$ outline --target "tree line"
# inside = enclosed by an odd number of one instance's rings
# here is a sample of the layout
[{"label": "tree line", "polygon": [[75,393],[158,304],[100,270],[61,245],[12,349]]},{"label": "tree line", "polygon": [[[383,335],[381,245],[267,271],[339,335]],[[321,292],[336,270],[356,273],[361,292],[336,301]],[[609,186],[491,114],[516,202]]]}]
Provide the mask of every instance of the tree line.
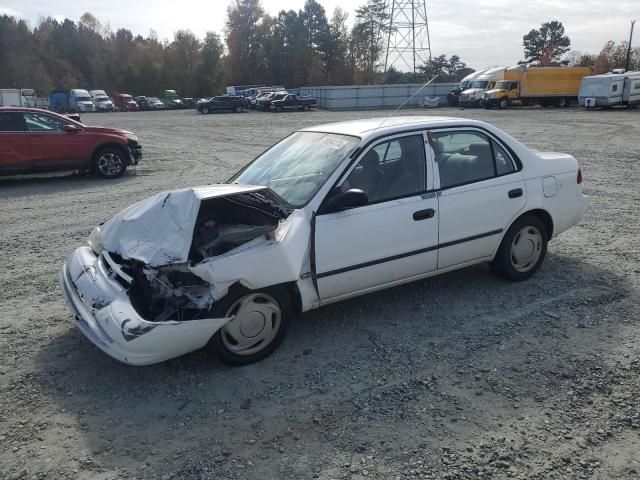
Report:
[{"label": "tree line", "polygon": [[[5,15],[0,17],[0,87],[35,88],[41,96],[56,88],[83,88],[151,95],[173,88],[182,96],[206,96],[221,93],[227,84],[272,84],[293,87],[308,85],[334,85],[419,82],[437,76],[437,82],[457,82],[473,71],[458,55],[438,55],[425,63],[417,74],[390,70],[382,72],[386,38],[391,26],[384,0],[368,0],[356,10],[353,25],[344,9],[336,8],[330,18],[318,0],[306,0],[301,10],[283,10],[273,16],[266,13],[259,0],[235,0],[227,7],[227,17],[223,36],[210,31],[201,39],[188,30],[175,31],[173,40],[160,40],[152,30],[145,38],[126,29],[112,30],[89,12],[76,21],[45,18],[32,28],[26,21]],[[523,36],[525,63],[543,65],[565,64],[594,66],[597,73],[623,67],[627,43],[608,42],[598,55],[570,51],[570,41],[561,22],[551,21]],[[633,49],[632,65],[640,64],[640,48]]]},{"label": "tree line", "polygon": [[[227,7],[227,18],[223,35],[209,31],[202,40],[188,30],[177,31],[171,41],[161,41],[153,31],[148,36],[136,35],[124,28],[113,31],[88,12],[77,21],[45,18],[32,28],[26,21],[5,15],[0,18],[0,85],[4,87],[32,87],[42,94],[56,88],[85,88],[137,94],[159,94],[165,89],[176,89],[181,96],[206,96],[222,92],[227,84],[272,84],[294,87],[308,85],[417,82],[420,78],[390,69],[386,75],[381,72],[386,35],[389,31],[389,19],[384,0],[368,0],[356,11],[353,26],[346,11],[336,7],[330,18],[317,0],[306,0],[301,10],[283,10],[273,16],[266,13],[259,0],[235,0]],[[423,66],[424,75],[430,75],[438,69],[442,81],[457,81],[471,70],[454,54],[449,60],[445,56],[437,57],[434,63]]]}]

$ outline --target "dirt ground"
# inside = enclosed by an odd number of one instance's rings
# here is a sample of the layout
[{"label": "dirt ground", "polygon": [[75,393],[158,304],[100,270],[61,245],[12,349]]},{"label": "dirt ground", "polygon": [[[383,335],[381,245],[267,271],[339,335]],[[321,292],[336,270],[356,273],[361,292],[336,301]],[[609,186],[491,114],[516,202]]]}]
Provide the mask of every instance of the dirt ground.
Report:
[{"label": "dirt ground", "polygon": [[86,340],[71,321],[58,288],[57,275],[67,254],[84,242],[92,227],[130,204],[161,190],[223,181],[267,146],[300,127],[345,119],[380,116],[389,112],[244,113],[201,116],[192,111],[85,115],[85,123],[126,128],[137,133],[145,151],[140,167],[115,182],[85,176],[0,181],[0,478],[7,479],[391,479],[615,479],[640,478],[640,110],[596,111],[533,108],[502,111],[443,109],[427,112],[409,109],[408,114],[440,114],[485,119],[535,148],[572,153],[581,163],[591,207],[581,224],[551,242],[544,266],[530,281],[514,284],[495,278],[483,265],[347,301],[299,316],[279,350],[265,361],[243,368],[224,367],[203,351],[150,367],[130,367],[109,358]]}]

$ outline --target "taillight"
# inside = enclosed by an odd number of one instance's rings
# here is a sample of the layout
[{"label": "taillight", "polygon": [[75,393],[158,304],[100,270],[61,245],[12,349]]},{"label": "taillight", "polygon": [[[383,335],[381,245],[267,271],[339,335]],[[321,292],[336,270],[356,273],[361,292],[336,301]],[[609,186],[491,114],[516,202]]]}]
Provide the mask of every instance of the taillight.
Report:
[{"label": "taillight", "polygon": [[577,184],[581,184],[583,180],[581,169],[579,167],[577,175]]}]

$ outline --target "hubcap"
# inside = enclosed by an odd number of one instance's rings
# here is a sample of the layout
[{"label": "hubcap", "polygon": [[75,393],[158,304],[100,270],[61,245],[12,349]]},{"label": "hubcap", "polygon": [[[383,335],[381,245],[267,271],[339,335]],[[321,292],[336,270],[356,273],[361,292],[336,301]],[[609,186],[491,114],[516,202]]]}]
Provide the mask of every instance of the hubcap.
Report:
[{"label": "hubcap", "polygon": [[221,329],[221,338],[224,345],[229,351],[238,355],[249,355],[257,353],[267,347],[275,337],[280,327],[282,315],[279,305],[270,295],[260,293],[246,295],[238,300],[227,310],[226,317],[234,317]]},{"label": "hubcap", "polygon": [[514,238],[511,247],[511,261],[514,269],[520,272],[526,272],[532,269],[536,264],[542,254],[543,240],[541,232],[535,226],[526,226],[519,231]]},{"label": "hubcap", "polygon": [[121,172],[124,165],[122,158],[118,154],[112,153],[104,153],[99,157],[97,165],[101,173],[106,176],[113,176],[117,175]]}]

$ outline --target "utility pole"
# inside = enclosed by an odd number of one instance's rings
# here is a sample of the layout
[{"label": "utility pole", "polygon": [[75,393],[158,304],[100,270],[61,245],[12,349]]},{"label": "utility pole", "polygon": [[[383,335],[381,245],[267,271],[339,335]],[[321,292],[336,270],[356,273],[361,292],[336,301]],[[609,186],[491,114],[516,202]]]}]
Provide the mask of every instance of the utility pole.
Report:
[{"label": "utility pole", "polygon": [[628,71],[630,66],[630,61],[632,45],[633,31],[636,20],[632,20],[631,22],[631,26],[630,35],[627,54],[626,59],[625,67],[625,71]]}]

